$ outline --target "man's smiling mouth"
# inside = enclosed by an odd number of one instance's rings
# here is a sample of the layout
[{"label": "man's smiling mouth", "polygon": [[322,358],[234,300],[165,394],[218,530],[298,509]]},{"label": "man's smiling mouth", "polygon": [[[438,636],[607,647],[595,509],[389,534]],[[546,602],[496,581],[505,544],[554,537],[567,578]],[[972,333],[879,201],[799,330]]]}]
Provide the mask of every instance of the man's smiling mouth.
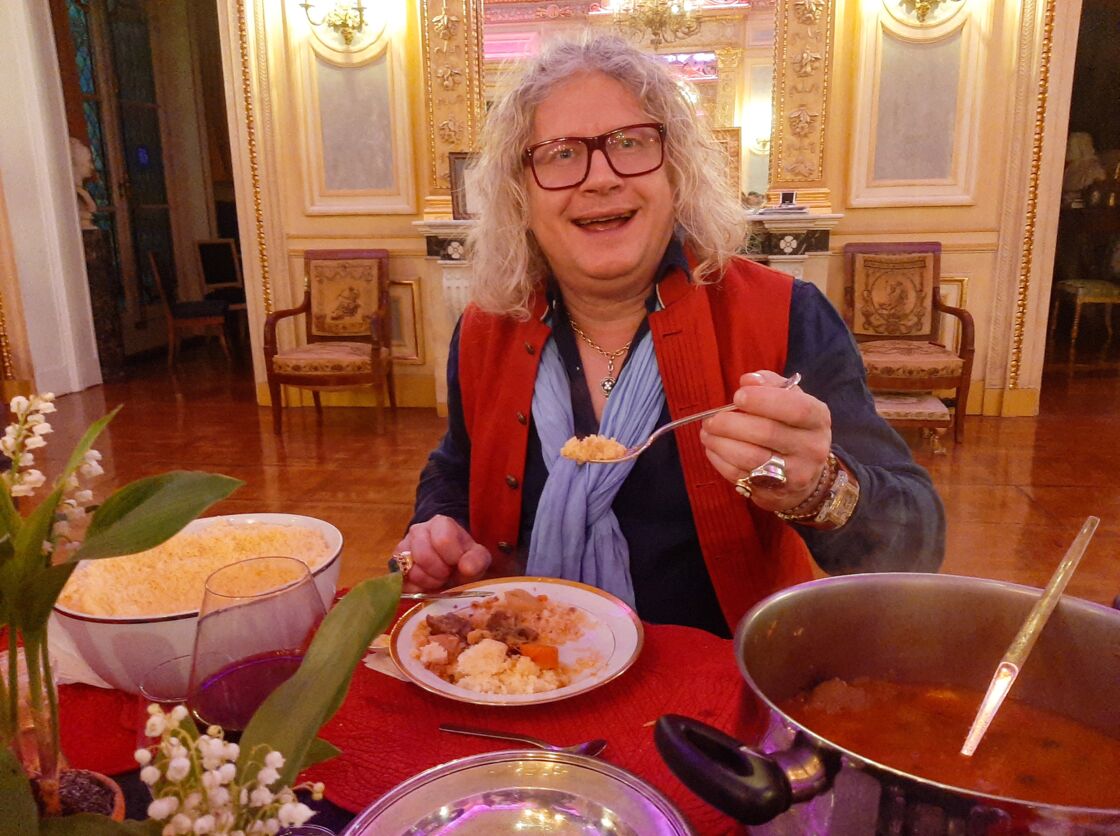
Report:
[{"label": "man's smiling mouth", "polygon": [[630,220],[636,213],[636,211],[625,212],[589,218],[576,219],[572,222],[582,228],[593,228],[597,229],[608,228],[613,228],[621,225]]}]

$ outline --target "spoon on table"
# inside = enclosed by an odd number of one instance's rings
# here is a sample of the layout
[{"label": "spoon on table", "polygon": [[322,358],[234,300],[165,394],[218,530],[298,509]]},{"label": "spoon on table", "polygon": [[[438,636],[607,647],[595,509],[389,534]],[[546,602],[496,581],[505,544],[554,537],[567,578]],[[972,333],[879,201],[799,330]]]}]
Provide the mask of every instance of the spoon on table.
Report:
[{"label": "spoon on table", "polygon": [[471,727],[466,727],[449,724],[443,724],[438,727],[441,731],[464,735],[519,742],[549,751],[594,757],[601,753],[607,745],[607,741],[603,739],[594,739],[569,746],[562,746],[554,745],[533,737],[516,733],[502,732]]},{"label": "spoon on table", "polygon": [[1100,521],[1098,517],[1089,516],[1057,568],[997,667],[962,747],[961,754],[967,757],[972,756],[1003,702],[1082,557]]},{"label": "spoon on table", "polygon": [[[732,403],[686,416],[659,427],[641,444],[627,448],[620,456],[609,458],[589,458],[585,460],[589,463],[596,463],[611,464],[627,461],[635,458],[647,449],[659,438],[669,432],[689,423],[709,417],[719,413],[736,409],[736,405]],[[795,372],[780,387],[784,389],[793,389],[801,380],[801,373]]]}]

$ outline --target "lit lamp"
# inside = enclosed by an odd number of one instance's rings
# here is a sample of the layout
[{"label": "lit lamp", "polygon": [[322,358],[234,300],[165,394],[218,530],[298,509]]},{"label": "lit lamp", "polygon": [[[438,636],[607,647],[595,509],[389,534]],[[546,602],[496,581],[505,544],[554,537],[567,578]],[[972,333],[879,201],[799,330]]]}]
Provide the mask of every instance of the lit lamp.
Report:
[{"label": "lit lamp", "polygon": [[[949,0],[897,0],[897,4],[906,14],[911,15],[919,24],[934,23],[939,22],[953,13]],[[951,0],[954,5],[961,4],[964,0]],[[889,9],[892,0],[886,0]]]},{"label": "lit lamp", "polygon": [[304,9],[308,22],[314,27],[326,26],[340,35],[347,46],[352,44],[355,34],[361,32],[365,25],[365,9],[361,4],[360,0],[355,0],[351,3],[346,0],[336,0],[329,12],[319,12],[319,19],[315,20],[316,4],[311,0],[299,3],[300,7]]},{"label": "lit lamp", "polygon": [[651,46],[656,48],[663,44],[683,40],[694,35],[699,31],[701,23],[696,11],[696,0],[612,0],[609,7],[612,13],[615,27],[621,31],[627,31],[639,37],[648,33]]}]

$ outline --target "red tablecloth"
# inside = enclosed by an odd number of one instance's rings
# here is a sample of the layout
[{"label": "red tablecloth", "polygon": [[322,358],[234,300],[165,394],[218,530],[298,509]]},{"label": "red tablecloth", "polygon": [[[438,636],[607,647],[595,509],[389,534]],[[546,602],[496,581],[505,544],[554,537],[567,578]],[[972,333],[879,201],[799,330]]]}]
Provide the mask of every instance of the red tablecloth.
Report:
[{"label": "red tablecloth", "polygon": [[[645,644],[634,666],[617,679],[593,691],[560,702],[520,707],[492,707],[458,703],[359,665],[343,706],[320,734],[343,750],[338,757],[309,769],[303,777],[325,782],[327,799],[352,812],[358,812],[398,784],[417,773],[450,760],[489,751],[512,748],[512,744],[439,732],[440,723],[453,723],[522,732],[565,745],[600,736],[610,743],[601,758],[636,774],[669,797],[702,836],[743,833],[744,829],[692,794],[664,766],[653,742],[653,724],[661,714],[676,713],[700,719],[741,739],[756,739],[758,713],[736,667],[732,642],[695,629],[673,626],[645,625]],[[136,768],[132,756],[144,710],[136,697],[83,685],[60,687],[62,748],[72,765],[112,774]]]}]

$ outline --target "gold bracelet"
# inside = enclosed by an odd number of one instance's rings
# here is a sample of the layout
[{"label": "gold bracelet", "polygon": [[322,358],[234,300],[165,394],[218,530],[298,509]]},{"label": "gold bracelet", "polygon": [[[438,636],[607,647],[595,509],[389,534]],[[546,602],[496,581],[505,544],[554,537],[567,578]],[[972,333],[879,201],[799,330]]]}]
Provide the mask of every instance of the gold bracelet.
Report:
[{"label": "gold bracelet", "polygon": [[819,513],[837,476],[839,469],[839,463],[835,455],[830,452],[816,484],[813,490],[807,498],[797,505],[784,511],[776,511],[776,516],[786,521],[797,522],[813,520]]}]

